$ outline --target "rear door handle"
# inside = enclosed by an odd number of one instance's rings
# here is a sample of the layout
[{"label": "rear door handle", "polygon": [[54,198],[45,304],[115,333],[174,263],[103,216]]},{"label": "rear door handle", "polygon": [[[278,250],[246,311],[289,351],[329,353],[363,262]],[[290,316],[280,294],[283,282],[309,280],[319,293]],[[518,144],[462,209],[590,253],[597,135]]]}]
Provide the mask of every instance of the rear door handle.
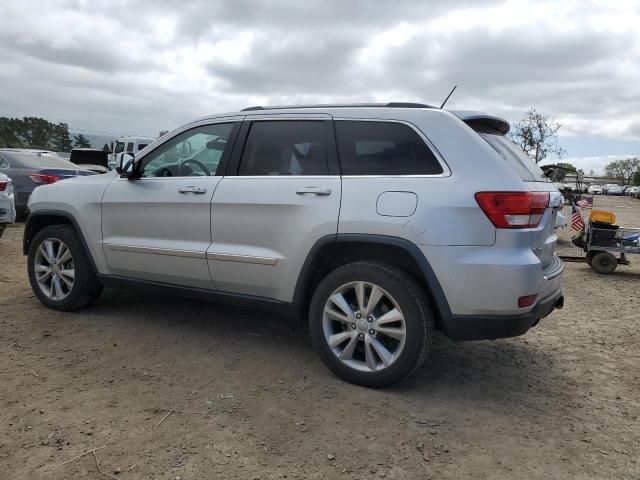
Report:
[{"label": "rear door handle", "polygon": [[318,196],[328,196],[332,193],[331,189],[324,189],[317,187],[310,186],[308,187],[304,187],[297,190],[296,194],[305,196],[309,195],[309,196],[313,195]]},{"label": "rear door handle", "polygon": [[188,187],[183,187],[178,190],[178,192],[184,194],[189,193],[200,194],[204,194],[208,191],[207,190],[206,188],[191,186],[186,186]]}]

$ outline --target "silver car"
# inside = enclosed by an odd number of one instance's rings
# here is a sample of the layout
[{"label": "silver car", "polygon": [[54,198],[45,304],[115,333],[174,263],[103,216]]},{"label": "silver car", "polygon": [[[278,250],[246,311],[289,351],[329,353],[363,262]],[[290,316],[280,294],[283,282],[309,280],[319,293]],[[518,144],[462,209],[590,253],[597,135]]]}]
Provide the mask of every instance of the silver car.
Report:
[{"label": "silver car", "polygon": [[38,299],[51,309],[70,310],[85,307],[98,298],[104,286],[142,288],[221,301],[267,306],[306,319],[319,356],[338,376],[354,383],[374,387],[400,381],[416,369],[427,356],[435,329],[456,340],[489,339],[521,335],[564,303],[561,280],[564,265],[555,254],[554,222],[561,206],[561,195],[526,154],[505,136],[510,127],[505,120],[479,112],[452,112],[419,104],[392,104],[255,108],[198,119],[155,141],[136,157],[124,155],[116,172],[69,180],[36,189],[29,203],[31,213],[23,235],[30,282]]},{"label": "silver car", "polygon": [[0,238],[3,234],[8,225],[12,224],[15,220],[16,213],[14,200],[13,185],[11,179],[4,174],[0,173]]},{"label": "silver car", "polygon": [[62,179],[85,175],[90,175],[94,173],[61,158],[53,152],[42,150],[6,148],[8,149],[0,149],[0,172],[5,174],[12,178],[15,192],[15,205],[18,217],[24,217],[27,212],[28,199],[35,188],[42,185],[53,183]]}]

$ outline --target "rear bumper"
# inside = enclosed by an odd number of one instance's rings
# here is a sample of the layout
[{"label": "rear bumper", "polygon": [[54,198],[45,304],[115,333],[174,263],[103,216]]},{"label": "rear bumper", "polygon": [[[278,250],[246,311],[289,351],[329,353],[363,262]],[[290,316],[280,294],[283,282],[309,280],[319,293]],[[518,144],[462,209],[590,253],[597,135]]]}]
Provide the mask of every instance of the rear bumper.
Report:
[{"label": "rear bumper", "polygon": [[15,203],[16,209],[21,209],[23,210],[27,208],[28,202],[32,191],[21,191],[15,193]]},{"label": "rear bumper", "polygon": [[565,300],[561,289],[559,291],[537,304],[532,310],[526,313],[517,315],[454,315],[445,322],[444,329],[445,334],[453,340],[460,341],[505,338],[522,335],[542,319],[550,314],[554,309],[563,307]]}]

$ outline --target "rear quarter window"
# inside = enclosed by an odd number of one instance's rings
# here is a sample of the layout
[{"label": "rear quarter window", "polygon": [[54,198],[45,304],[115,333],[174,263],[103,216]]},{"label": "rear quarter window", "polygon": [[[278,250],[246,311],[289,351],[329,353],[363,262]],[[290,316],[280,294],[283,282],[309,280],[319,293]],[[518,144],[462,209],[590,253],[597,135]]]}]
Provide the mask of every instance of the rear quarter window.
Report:
[{"label": "rear quarter window", "polygon": [[547,182],[549,181],[542,170],[521,148],[500,132],[486,125],[478,123],[468,122],[468,125],[482,137],[505,161],[523,181],[532,181]]},{"label": "rear quarter window", "polygon": [[433,175],[443,173],[443,169],[433,152],[413,128],[401,123],[378,121],[359,121],[337,120],[335,124],[341,167],[343,175]]}]

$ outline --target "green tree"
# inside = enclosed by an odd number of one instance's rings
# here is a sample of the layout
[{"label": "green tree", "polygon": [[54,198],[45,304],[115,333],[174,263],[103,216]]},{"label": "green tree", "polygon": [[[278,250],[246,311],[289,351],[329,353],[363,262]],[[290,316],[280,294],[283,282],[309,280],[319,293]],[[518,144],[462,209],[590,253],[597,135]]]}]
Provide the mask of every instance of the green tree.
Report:
[{"label": "green tree", "polygon": [[83,134],[78,134],[80,135],[74,136],[75,144],[74,142],[74,147],[85,148],[90,148],[91,146],[90,142],[89,141]]},{"label": "green tree", "polygon": [[616,160],[609,163],[605,168],[605,173],[609,176],[616,177],[621,181],[623,185],[630,183],[631,179],[640,168],[640,159],[636,157],[633,158]]},{"label": "green tree", "polygon": [[60,123],[55,126],[53,132],[53,136],[50,141],[51,147],[54,151],[61,152],[70,152],[72,149],[72,142],[69,134],[68,125],[65,123]]},{"label": "green tree", "polygon": [[579,173],[583,174],[581,170],[577,171],[575,166],[569,163],[564,162],[560,162],[555,164],[545,166],[549,172],[548,176],[552,181],[557,182],[563,182],[567,174],[573,174],[577,175]]},{"label": "green tree", "polygon": [[19,148],[23,147],[22,143],[18,135],[19,128],[21,124],[22,120],[15,118],[0,117],[0,147]]},{"label": "green tree", "polygon": [[559,146],[557,134],[561,127],[561,124],[538,112],[532,106],[525,114],[524,118],[520,121],[514,124],[513,129],[508,136],[525,151],[538,164],[550,154],[556,154],[560,159],[567,152]]},{"label": "green tree", "polygon": [[24,117],[22,127],[19,133],[23,144],[28,146],[25,148],[48,149],[50,140],[52,138],[55,125],[42,118],[34,117]]},{"label": "green tree", "polygon": [[563,169],[568,173],[577,173],[577,169],[576,168],[573,164],[566,162],[560,162],[555,164],[557,166]]},{"label": "green tree", "polygon": [[0,146],[18,148],[27,148],[46,149],[51,148],[51,142],[55,135],[55,131],[58,126],[42,118],[34,117],[12,118],[2,117],[0,120]]},{"label": "green tree", "polygon": [[632,178],[633,184],[639,186],[640,186],[640,170],[637,170],[634,174]]}]

